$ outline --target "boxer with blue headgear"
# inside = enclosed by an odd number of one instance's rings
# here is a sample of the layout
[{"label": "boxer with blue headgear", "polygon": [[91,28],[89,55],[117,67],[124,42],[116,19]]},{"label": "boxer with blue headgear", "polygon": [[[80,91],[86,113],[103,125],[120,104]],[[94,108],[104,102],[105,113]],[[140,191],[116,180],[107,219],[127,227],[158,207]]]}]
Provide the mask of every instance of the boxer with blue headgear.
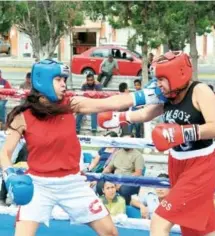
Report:
[{"label": "boxer with blue headgear", "polygon": [[[52,210],[58,202],[63,209],[67,209],[67,212],[70,219],[76,219],[76,222],[87,224],[95,230],[98,235],[108,235],[113,236],[117,235],[116,228],[112,221],[106,208],[95,194],[91,187],[86,184],[84,177],[80,175],[80,166],[81,146],[76,131],[76,124],[75,115],[79,113],[84,114],[122,110],[135,105],[144,105],[150,101],[159,101],[160,97],[157,96],[156,86],[151,83],[147,93],[141,93],[134,96],[131,94],[117,95],[102,99],[92,99],[87,97],[75,96],[71,98],[65,96],[66,88],[66,79],[69,73],[68,67],[66,67],[60,63],[51,60],[47,60],[34,64],[32,71],[32,89],[24,101],[13,109],[8,116],[6,125],[8,134],[3,146],[0,151],[0,164],[4,173],[4,180],[9,193],[15,203],[26,206],[21,206],[17,218],[15,236],[31,235],[35,236],[39,223],[43,223],[48,224]],[[25,138],[28,152],[28,173],[21,175],[14,170],[11,160],[11,155],[22,136]],[[136,120],[128,113],[123,116],[126,118],[120,120],[131,122],[138,122],[146,118],[141,115],[143,111],[139,110],[131,113],[136,115]],[[118,122],[120,116],[115,113],[112,117],[114,123]],[[158,106],[155,113],[160,111]]]},{"label": "boxer with blue headgear", "polygon": [[57,62],[53,60],[46,59],[46,60],[41,61],[33,65],[32,72],[32,87],[43,95],[47,97],[50,101],[55,102],[59,100],[57,96],[53,85],[53,81],[55,77],[63,77],[67,79],[69,75],[69,67],[61,63]]}]

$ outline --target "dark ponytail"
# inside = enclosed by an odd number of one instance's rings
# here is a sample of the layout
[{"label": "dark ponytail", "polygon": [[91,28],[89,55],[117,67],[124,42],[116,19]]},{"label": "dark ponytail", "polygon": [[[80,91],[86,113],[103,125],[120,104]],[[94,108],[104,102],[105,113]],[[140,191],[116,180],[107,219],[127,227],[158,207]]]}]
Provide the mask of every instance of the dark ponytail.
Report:
[{"label": "dark ponytail", "polygon": [[[16,116],[25,111],[29,108],[31,112],[37,119],[42,120],[50,118],[61,114],[72,113],[72,109],[71,108],[69,98],[67,103],[63,104],[58,102],[54,103],[48,100],[36,90],[32,89],[30,93],[26,98],[23,104],[17,106],[13,108],[11,112],[8,114],[6,124],[6,129],[9,128],[15,129],[14,128],[10,126]],[[45,102],[41,102],[42,99],[45,99]]]}]

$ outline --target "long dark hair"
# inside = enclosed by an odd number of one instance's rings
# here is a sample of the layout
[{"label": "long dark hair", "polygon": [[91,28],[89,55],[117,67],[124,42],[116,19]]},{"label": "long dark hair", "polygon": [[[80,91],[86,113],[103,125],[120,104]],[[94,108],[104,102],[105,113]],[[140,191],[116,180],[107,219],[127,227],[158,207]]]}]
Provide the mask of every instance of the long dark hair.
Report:
[{"label": "long dark hair", "polygon": [[63,104],[58,102],[54,103],[49,101],[50,100],[46,100],[46,102],[41,102],[41,99],[46,98],[40,93],[34,89],[32,89],[29,95],[28,95],[24,101],[24,103],[13,108],[11,112],[8,114],[6,124],[6,129],[9,128],[14,129],[11,125],[15,117],[16,116],[21,113],[28,109],[30,109],[31,112],[37,119],[42,120],[61,114],[72,113],[72,111],[69,100],[67,104]]}]

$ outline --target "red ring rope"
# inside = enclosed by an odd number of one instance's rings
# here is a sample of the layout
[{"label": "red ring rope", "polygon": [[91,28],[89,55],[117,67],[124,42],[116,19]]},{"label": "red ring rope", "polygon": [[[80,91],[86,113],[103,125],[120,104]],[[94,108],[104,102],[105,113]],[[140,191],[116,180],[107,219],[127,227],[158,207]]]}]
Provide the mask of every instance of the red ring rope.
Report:
[{"label": "red ring rope", "polygon": [[[119,94],[119,92],[113,92],[95,91],[67,91],[66,94],[66,96],[71,96],[69,97],[77,96],[81,96],[93,98],[105,98],[114,95]],[[0,89],[0,98],[1,100],[4,99],[12,98],[17,99],[25,98],[29,93],[30,92],[29,90],[17,89]]]}]

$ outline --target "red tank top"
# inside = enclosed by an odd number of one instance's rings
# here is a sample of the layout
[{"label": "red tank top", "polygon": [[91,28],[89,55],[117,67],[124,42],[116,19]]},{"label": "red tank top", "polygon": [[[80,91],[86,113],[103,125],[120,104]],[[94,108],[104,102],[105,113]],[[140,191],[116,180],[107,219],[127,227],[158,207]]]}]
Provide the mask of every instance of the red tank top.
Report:
[{"label": "red tank top", "polygon": [[39,176],[52,177],[59,177],[71,174],[77,174],[80,170],[79,166],[80,156],[81,150],[79,141],[76,132],[75,119],[73,114],[68,114],[58,115],[54,117],[42,121],[33,116],[30,110],[27,110],[23,112],[25,120],[27,127],[24,135],[26,142],[28,150],[28,162],[29,168],[28,173]]}]

